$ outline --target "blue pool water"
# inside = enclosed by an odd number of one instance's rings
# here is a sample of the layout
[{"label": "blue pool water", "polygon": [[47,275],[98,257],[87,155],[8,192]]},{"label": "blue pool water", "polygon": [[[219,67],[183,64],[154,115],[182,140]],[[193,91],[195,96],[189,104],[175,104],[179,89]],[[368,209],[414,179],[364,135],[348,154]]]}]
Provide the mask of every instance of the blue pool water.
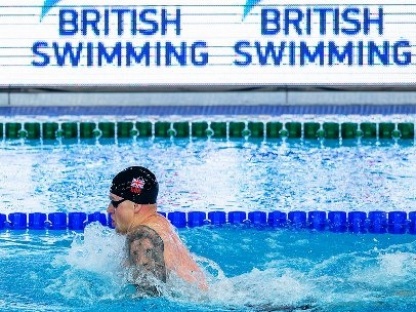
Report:
[{"label": "blue pool water", "polygon": [[138,139],[133,145],[131,140],[119,140],[116,145],[113,140],[85,143],[72,142],[45,144],[38,142],[23,145],[21,141],[5,142],[0,150],[0,186],[2,190],[2,212],[67,211],[91,212],[105,210],[108,203],[108,187],[114,174],[130,165],[140,164],[153,169],[160,181],[159,208],[163,211],[184,210],[261,210],[270,211],[278,209],[287,212],[296,209],[308,211],[315,210],[354,210],[369,211],[379,209],[386,211],[401,210],[409,212],[413,210],[416,196],[416,188],[412,187],[416,174],[415,147],[407,141],[400,145],[389,141],[378,143],[374,141],[362,142],[344,140],[341,147],[337,141],[328,142],[324,145],[318,142],[287,141],[235,140],[208,140],[191,141],[184,139],[171,141],[167,139]]},{"label": "blue pool water", "polygon": [[[297,310],[307,306],[313,311],[412,311],[415,305],[416,235],[338,233],[225,225],[221,227],[209,226],[179,229],[179,233],[208,276],[211,290],[202,294],[172,281],[167,286],[161,299],[137,299],[122,269],[123,239],[106,227],[94,223],[87,226],[84,232],[41,230],[0,230],[0,311],[266,311]],[[2,205],[0,213],[74,211],[92,212],[105,210],[108,204],[108,189],[113,174],[130,165],[139,164],[153,169],[160,181],[160,210],[167,212],[178,210],[226,211],[239,210],[247,211],[340,210],[348,211],[397,210],[408,212],[415,211],[416,152],[412,142],[375,141],[307,142],[300,140],[246,140],[131,139],[82,142],[77,141],[29,142],[18,140],[3,141],[0,150],[0,184]]]},{"label": "blue pool water", "polygon": [[402,235],[338,234],[327,232],[278,231],[229,227],[215,228],[206,227],[180,230],[180,234],[208,275],[211,288],[206,294],[200,294],[184,286],[170,284],[164,298],[150,299],[139,299],[134,297],[134,291],[128,286],[120,269],[122,241],[107,229],[97,224],[90,224],[83,234],[65,233],[0,233],[1,256],[0,282],[1,288],[0,311],[170,311],[278,311],[286,307],[309,305],[316,311],[411,311],[416,303],[414,285],[416,268],[414,236]]}]

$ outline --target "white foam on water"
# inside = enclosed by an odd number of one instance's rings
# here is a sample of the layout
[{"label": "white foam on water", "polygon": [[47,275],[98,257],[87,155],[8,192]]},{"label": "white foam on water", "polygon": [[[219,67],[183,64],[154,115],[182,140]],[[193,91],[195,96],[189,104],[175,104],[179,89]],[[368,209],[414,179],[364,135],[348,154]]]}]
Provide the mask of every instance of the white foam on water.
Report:
[{"label": "white foam on water", "polygon": [[311,295],[314,291],[314,286],[306,282],[306,278],[301,272],[286,270],[283,273],[276,269],[272,269],[260,270],[255,268],[251,271],[247,273],[231,277],[227,277],[218,264],[211,260],[197,257],[196,260],[203,268],[207,277],[209,288],[206,292],[176,279],[171,279],[168,285],[169,290],[165,294],[170,300],[184,302],[190,302],[233,310],[238,309],[270,310],[275,310],[300,307],[314,304],[315,300]]},{"label": "white foam on water", "polygon": [[[170,273],[167,283],[155,283],[162,296],[171,301],[176,302],[201,304],[229,309],[262,309],[262,307],[276,308],[309,304],[313,301],[310,294],[313,293],[313,285],[307,283],[304,275],[298,271],[280,270],[269,268],[264,270],[254,269],[250,272],[236,276],[228,277],[217,263],[209,259],[194,255],[195,259],[205,272],[209,286],[208,291],[203,291],[183,281],[174,275]],[[123,267],[125,251],[124,246],[125,241],[124,237],[96,223],[87,226],[83,234],[76,234],[69,250],[63,255],[55,257],[53,266],[59,268],[64,267],[62,275],[57,278],[47,287],[46,292],[66,299],[64,300],[81,302],[92,305],[98,301],[142,297],[131,284],[139,283],[128,269]]]},{"label": "white foam on water", "polygon": [[87,226],[83,234],[77,234],[66,257],[67,264],[77,268],[99,273],[103,273],[109,271],[107,270],[114,271],[120,266],[124,252],[124,237],[107,228],[96,222]]},{"label": "white foam on water", "polygon": [[[84,233],[76,233],[68,251],[61,255],[55,257],[52,266],[62,272],[60,276],[52,281],[46,288],[46,293],[70,301],[74,301],[73,305],[81,302],[88,305],[93,305],[99,301],[108,300],[112,301],[127,298],[139,298],[146,297],[146,294],[136,292],[134,284],[142,285],[147,279],[142,275],[137,275],[135,270],[130,270],[125,264],[125,237],[117,234],[112,230],[97,223],[92,223],[85,228]],[[153,281],[162,296],[176,300],[188,302],[200,297],[199,290],[171,274],[166,284],[158,281]]]},{"label": "white foam on water", "polygon": [[397,251],[392,253],[380,253],[374,260],[374,264],[356,269],[350,279],[352,281],[366,284],[371,287],[376,288],[389,288],[394,286],[397,284],[403,284],[406,280],[411,278],[416,272],[416,257],[414,253]]},{"label": "white foam on water", "polygon": [[57,278],[46,288],[46,292],[50,294],[55,294],[69,300],[78,300],[88,303],[93,303],[99,300],[111,300],[122,296],[121,291],[124,287],[121,269],[124,252],[124,238],[113,231],[105,227],[98,223],[92,223],[86,227],[84,233],[76,233],[70,248],[66,254],[55,257],[52,265],[57,268],[64,267],[62,275]]},{"label": "white foam on water", "polygon": [[[234,276],[228,276],[215,261],[194,255],[195,259],[205,272],[209,286],[208,291],[202,291],[171,274],[166,283],[156,283],[158,290],[168,301],[199,305],[218,308],[244,310],[277,310],[291,307],[316,306],[340,304],[373,303],[388,295],[391,290],[397,289],[409,294],[410,286],[405,286],[412,281],[416,271],[416,262],[413,244],[406,245],[402,244],[395,247],[382,248],[348,252],[334,255],[317,263],[303,258],[291,258],[289,266],[285,265],[285,259],[269,261],[260,268],[253,268],[249,272]],[[131,298],[142,297],[131,284],[140,284],[140,280],[124,266],[125,254],[124,246],[126,238],[95,222],[87,226],[83,234],[76,234],[70,247],[65,254],[56,257],[52,265],[62,273],[46,288],[46,292],[69,301],[77,300],[87,304],[92,304],[104,300],[116,301]]]},{"label": "white foam on water", "polygon": [[414,272],[416,268],[415,254],[411,253],[401,252],[396,252],[398,253],[380,255],[379,258],[380,268],[379,266],[380,272],[385,273],[389,278],[391,282],[393,278],[397,278],[401,279],[409,274],[409,270]]},{"label": "white foam on water", "polygon": [[221,280],[211,286],[211,297],[216,300],[225,304],[252,306],[260,306],[264,305],[279,306],[295,306],[304,304],[310,300],[310,295],[312,286],[296,278],[297,272],[288,272],[283,275],[279,275],[275,269],[269,269],[262,271],[254,268],[251,272],[230,278]]},{"label": "white foam on water", "polygon": [[319,305],[342,305],[346,307],[351,305],[364,304],[377,304],[381,302],[391,302],[391,300],[408,301],[410,296],[414,297],[416,293],[413,286],[416,272],[416,260],[414,243],[405,244],[407,243],[390,246],[385,248],[371,248],[366,251],[356,251],[339,254],[317,264],[310,269],[307,278],[309,282],[315,285],[314,297],[319,299]]},{"label": "white foam on water", "polygon": [[[65,254],[55,257],[53,266],[63,272],[47,286],[45,291],[49,294],[73,303],[68,304],[73,305],[80,303],[91,305],[103,300],[117,301],[126,298],[141,298],[142,294],[137,293],[133,284],[140,284],[141,280],[124,266],[125,254],[124,246],[126,238],[97,223],[86,226],[84,233],[79,233],[75,235],[70,248]],[[218,264],[210,259],[194,256],[196,260],[205,272],[209,286],[207,291],[200,290],[196,287],[185,282],[173,274],[169,275],[167,283],[156,283],[157,288],[161,295],[170,301],[236,309],[252,309],[259,310],[271,308],[275,309],[300,306],[310,304],[316,300],[312,298],[314,285],[308,282],[304,274],[298,271],[288,269],[282,270],[268,267],[264,270],[254,269],[247,273],[231,277],[227,276]]]}]

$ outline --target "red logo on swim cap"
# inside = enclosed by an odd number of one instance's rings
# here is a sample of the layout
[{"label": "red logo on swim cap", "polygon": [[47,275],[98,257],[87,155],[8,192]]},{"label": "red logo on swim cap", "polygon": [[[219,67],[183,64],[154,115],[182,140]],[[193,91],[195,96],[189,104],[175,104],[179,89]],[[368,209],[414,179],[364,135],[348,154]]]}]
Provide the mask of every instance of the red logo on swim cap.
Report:
[{"label": "red logo on swim cap", "polygon": [[136,180],[134,177],[131,183],[131,187],[130,191],[133,193],[138,194],[140,194],[143,188],[144,188],[145,182],[142,180],[138,178]]}]

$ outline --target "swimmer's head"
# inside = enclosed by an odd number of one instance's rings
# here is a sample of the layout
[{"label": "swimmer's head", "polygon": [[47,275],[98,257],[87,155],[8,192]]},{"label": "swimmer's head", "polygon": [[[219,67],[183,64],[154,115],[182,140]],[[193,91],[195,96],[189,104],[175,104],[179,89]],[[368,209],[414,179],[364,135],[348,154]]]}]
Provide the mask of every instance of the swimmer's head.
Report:
[{"label": "swimmer's head", "polygon": [[110,193],[131,201],[137,204],[155,204],[157,200],[159,185],[155,175],[147,168],[139,166],[133,166],[125,169],[118,173],[114,178],[110,189]]}]

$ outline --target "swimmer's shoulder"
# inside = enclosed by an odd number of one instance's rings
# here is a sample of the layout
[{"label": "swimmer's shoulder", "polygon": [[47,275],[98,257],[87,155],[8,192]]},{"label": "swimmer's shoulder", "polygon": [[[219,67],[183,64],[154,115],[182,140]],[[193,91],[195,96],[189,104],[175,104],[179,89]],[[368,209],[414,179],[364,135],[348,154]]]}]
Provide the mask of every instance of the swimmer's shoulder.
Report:
[{"label": "swimmer's shoulder", "polygon": [[169,220],[165,217],[158,213],[150,220],[149,221],[149,225],[157,226],[163,228],[164,228],[167,230],[171,230],[173,229],[171,224]]},{"label": "swimmer's shoulder", "polygon": [[171,235],[175,233],[173,228],[169,220],[163,216],[159,214],[157,214],[142,225],[149,227],[158,233],[162,238],[170,237]]},{"label": "swimmer's shoulder", "polygon": [[132,241],[148,237],[160,237],[160,236],[157,231],[150,226],[146,224],[142,224],[138,226],[134,229],[134,230],[127,234],[127,237],[128,241],[132,242]]}]

